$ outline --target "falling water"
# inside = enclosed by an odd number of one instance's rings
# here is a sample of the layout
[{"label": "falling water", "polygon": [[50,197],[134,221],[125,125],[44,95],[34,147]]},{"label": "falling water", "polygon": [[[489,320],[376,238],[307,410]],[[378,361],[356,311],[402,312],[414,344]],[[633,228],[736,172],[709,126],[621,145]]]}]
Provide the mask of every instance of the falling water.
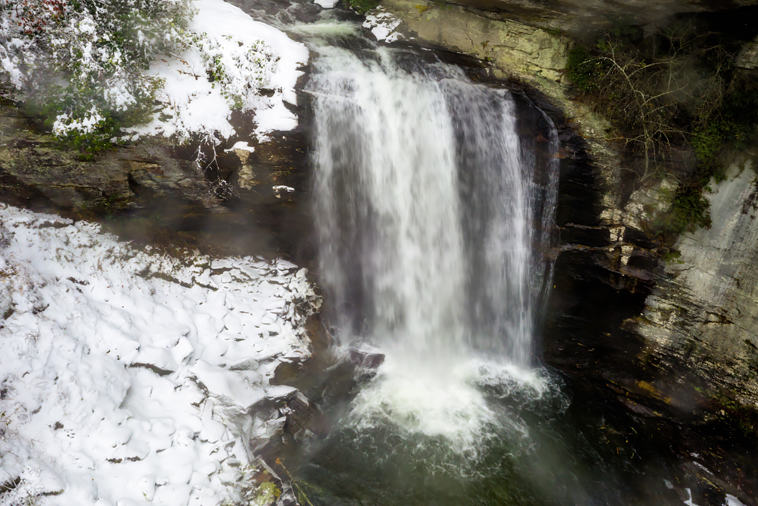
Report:
[{"label": "falling water", "polygon": [[507,91],[473,83],[457,68],[443,64],[411,62],[389,49],[379,49],[363,59],[342,48],[324,47],[317,61],[308,90],[315,96],[315,193],[322,279],[335,306],[340,336],[366,340],[387,354],[387,360],[373,384],[360,393],[352,413],[358,425],[388,419],[405,429],[474,442],[470,439],[495,419],[475,384],[486,369],[488,378],[494,366],[508,372],[509,377],[530,378],[535,303],[545,271],[541,255],[532,253],[552,218],[552,207],[545,212],[539,210],[551,194],[533,180],[532,168],[524,159],[516,129],[515,103]]}]

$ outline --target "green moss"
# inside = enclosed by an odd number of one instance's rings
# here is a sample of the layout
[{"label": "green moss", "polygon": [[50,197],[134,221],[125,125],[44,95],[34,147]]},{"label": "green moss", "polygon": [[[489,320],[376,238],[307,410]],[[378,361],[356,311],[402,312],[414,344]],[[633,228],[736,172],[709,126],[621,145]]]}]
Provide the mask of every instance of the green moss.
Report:
[{"label": "green moss", "polygon": [[381,0],[348,0],[348,3],[352,9],[354,9],[357,13],[362,15],[372,9],[377,7],[380,4]]},{"label": "green moss", "polygon": [[684,263],[680,260],[682,254],[676,250],[668,250],[661,255],[661,257],[665,263],[673,263],[680,264]]},{"label": "green moss", "polygon": [[699,228],[710,228],[712,223],[710,213],[710,205],[707,199],[705,198],[704,193],[710,191],[709,187],[701,182],[689,185],[683,185],[678,188],[673,200],[667,228],[668,230],[677,234],[684,232],[693,232]]},{"label": "green moss", "polygon": [[276,501],[281,495],[282,491],[272,482],[264,482],[259,485],[257,489],[257,494],[252,503],[256,506],[266,506]]},{"label": "green moss", "polygon": [[596,89],[599,77],[599,68],[598,64],[588,50],[579,44],[569,50],[568,55],[566,68],[567,72],[566,75],[576,88],[585,93],[590,92]]}]

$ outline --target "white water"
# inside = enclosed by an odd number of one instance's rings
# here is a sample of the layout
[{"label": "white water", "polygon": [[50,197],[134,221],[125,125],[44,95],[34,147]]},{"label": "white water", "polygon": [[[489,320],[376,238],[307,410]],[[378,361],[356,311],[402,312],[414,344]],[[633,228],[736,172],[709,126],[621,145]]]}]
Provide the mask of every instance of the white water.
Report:
[{"label": "white water", "polygon": [[[477,384],[498,376],[527,385],[538,396],[544,388],[544,379],[528,370],[532,360],[533,313],[542,274],[541,258],[533,256],[534,221],[550,222],[552,214],[534,212],[539,195],[523,157],[516,129],[515,105],[508,92],[472,83],[457,68],[441,64],[420,64],[388,49],[379,49],[363,60],[345,49],[321,47],[309,88],[315,102],[315,198],[322,278],[335,307],[341,339],[362,338],[381,348],[388,358],[375,380],[358,394],[351,415],[358,427],[391,421],[403,430],[448,438],[463,448],[470,448],[489,426],[500,424]],[[487,380],[476,363],[487,361]]]}]

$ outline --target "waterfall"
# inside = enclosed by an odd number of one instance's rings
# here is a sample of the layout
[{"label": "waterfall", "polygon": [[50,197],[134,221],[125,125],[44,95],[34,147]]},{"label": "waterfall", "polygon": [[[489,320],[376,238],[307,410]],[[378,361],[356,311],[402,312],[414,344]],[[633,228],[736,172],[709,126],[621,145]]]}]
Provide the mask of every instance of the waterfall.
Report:
[{"label": "waterfall", "polygon": [[438,435],[451,429],[464,432],[493,418],[470,380],[471,359],[527,368],[532,360],[533,315],[544,270],[533,246],[552,219],[552,209],[540,211],[542,196],[551,194],[533,181],[532,168],[524,159],[516,128],[515,104],[509,92],[471,82],[457,67],[436,63],[422,63],[390,49],[379,49],[361,58],[344,48],[322,47],[308,89],[315,99],[314,171],[315,213],[320,246],[320,271],[342,338],[362,338],[384,350],[388,359],[373,387],[363,391],[356,403],[356,412],[380,414]]}]

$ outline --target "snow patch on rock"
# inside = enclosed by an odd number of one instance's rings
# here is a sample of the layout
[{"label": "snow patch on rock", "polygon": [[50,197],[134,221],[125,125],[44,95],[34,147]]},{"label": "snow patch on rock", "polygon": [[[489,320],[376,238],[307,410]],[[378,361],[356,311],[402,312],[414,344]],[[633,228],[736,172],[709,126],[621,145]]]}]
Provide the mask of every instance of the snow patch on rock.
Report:
[{"label": "snow patch on rock", "polygon": [[233,110],[254,111],[256,126],[255,135],[263,142],[271,131],[295,129],[298,118],[286,107],[285,103],[296,105],[295,84],[302,73],[299,69],[307,63],[309,54],[305,45],[294,41],[278,29],[254,20],[239,8],[221,0],[196,0],[193,4],[197,11],[189,27],[197,39],[182,54],[170,59],[156,59],[147,73],[161,78],[165,84],[157,97],[163,105],[149,124],[128,130],[138,135],[160,135],[186,140],[192,134],[217,134],[225,138],[233,136],[235,131],[229,120]]},{"label": "snow patch on rock", "polygon": [[392,14],[386,11],[383,7],[379,6],[366,14],[363,27],[370,29],[372,34],[376,37],[377,41],[383,41],[389,43],[399,40],[404,37],[400,33],[396,31],[402,22]]},{"label": "snow patch on rock", "polygon": [[314,0],[314,3],[325,9],[330,9],[335,7],[338,2],[338,0]]}]

